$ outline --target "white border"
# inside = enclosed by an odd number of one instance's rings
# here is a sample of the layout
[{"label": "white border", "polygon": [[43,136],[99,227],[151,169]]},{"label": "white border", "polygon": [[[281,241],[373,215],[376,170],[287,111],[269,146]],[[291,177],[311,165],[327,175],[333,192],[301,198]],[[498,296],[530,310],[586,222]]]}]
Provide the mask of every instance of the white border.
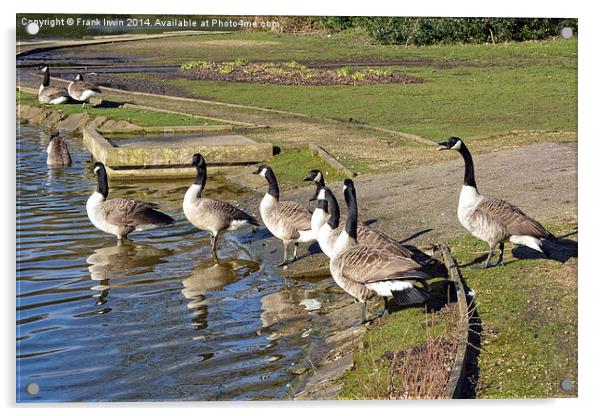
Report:
[{"label": "white border", "polygon": [[[600,15],[592,4],[562,1],[529,2],[522,0],[506,0],[498,2],[468,1],[411,1],[394,4],[390,1],[308,0],[289,2],[282,0],[234,0],[215,2],[184,0],[161,1],[147,0],[143,2],[115,0],[67,2],[22,0],[17,4],[8,1],[3,4],[3,42],[2,89],[7,95],[2,101],[3,138],[1,193],[3,197],[2,227],[4,238],[1,254],[5,272],[3,276],[3,351],[2,404],[9,408],[7,414],[42,412],[46,415],[107,415],[125,415],[140,407],[145,415],[164,415],[169,407],[171,412],[189,414],[193,411],[214,414],[230,414],[234,411],[252,415],[279,414],[284,410],[291,415],[328,411],[362,414],[373,411],[403,413],[441,412],[446,415],[469,411],[497,415],[525,411],[549,415],[582,413],[596,404],[600,382],[600,345],[595,338],[600,326],[598,317],[601,291],[601,277],[595,262],[600,255],[596,232],[599,228],[600,160],[602,138],[596,121],[600,116],[600,77],[602,73],[600,63]],[[579,17],[579,206],[580,242],[579,279],[579,399],[535,400],[517,400],[391,403],[387,402],[249,403],[200,403],[126,404],[29,406],[15,405],[14,278],[14,203],[15,193],[14,98],[15,73],[14,69],[15,13],[55,12],[104,13],[138,13],[142,10],[146,13],[183,14],[351,15],[469,16]]]}]

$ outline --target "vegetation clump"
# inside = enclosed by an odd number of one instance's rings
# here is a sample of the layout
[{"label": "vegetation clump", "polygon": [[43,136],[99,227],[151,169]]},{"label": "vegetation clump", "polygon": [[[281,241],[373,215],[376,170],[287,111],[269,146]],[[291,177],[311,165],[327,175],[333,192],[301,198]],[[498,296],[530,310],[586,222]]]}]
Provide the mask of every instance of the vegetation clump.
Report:
[{"label": "vegetation clump", "polygon": [[329,69],[306,66],[295,61],[262,63],[250,63],[242,59],[219,63],[204,61],[191,61],[181,64],[181,70],[189,75],[201,80],[209,80],[264,83],[269,84],[292,85],[358,85],[388,83],[414,83],[421,81],[416,78],[410,78],[400,73],[385,69],[366,67],[353,68],[349,66],[344,66],[337,69]]}]

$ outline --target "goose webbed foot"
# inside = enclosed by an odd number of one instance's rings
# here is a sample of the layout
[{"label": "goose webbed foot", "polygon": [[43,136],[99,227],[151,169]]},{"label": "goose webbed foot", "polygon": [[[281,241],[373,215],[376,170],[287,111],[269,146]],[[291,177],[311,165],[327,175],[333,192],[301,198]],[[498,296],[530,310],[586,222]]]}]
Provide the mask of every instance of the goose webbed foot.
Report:
[{"label": "goose webbed foot", "polygon": [[494,247],[490,247],[488,255],[484,263],[479,265],[471,266],[471,269],[478,270],[483,270],[488,268],[491,267],[490,261],[493,254]]}]

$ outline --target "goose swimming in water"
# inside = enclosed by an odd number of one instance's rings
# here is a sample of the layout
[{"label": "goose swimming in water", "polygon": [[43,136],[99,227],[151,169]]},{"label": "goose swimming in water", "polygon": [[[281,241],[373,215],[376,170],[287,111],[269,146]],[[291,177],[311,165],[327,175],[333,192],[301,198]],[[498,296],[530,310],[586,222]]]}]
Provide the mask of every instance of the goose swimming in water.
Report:
[{"label": "goose swimming in water", "polygon": [[95,227],[104,232],[115,235],[120,241],[134,231],[144,231],[154,229],[161,226],[173,224],[174,219],[158,210],[157,204],[122,198],[107,199],[109,190],[106,169],[103,163],[97,161],[94,165],[94,171],[97,177],[97,188],[87,201],[86,208],[89,219]]},{"label": "goose swimming in water", "polygon": [[[265,178],[269,185],[268,191],[263,198],[260,204],[260,215],[266,227],[272,234],[283,242],[284,248],[284,260],[276,266],[284,266],[296,260],[298,247],[299,243],[306,243],[315,241],[316,237],[311,227],[312,214],[300,203],[293,201],[280,201],[279,188],[275,174],[269,166],[262,165],[253,173],[259,175]],[[293,259],[288,258],[288,249],[292,242],[294,245]]]},{"label": "goose swimming in water", "polygon": [[58,132],[53,132],[50,137],[49,142],[47,149],[47,165],[70,165],[72,161],[67,145],[64,139],[60,136]]},{"label": "goose swimming in water", "polygon": [[50,72],[49,67],[45,66],[40,69],[44,74],[43,81],[39,88],[38,95],[38,101],[43,104],[50,104],[55,105],[64,103],[69,100],[69,94],[66,88],[62,87],[54,86],[50,86]]},{"label": "goose swimming in water", "polygon": [[217,242],[220,232],[228,230],[237,230],[243,227],[254,226],[260,226],[255,218],[242,210],[226,202],[202,197],[201,193],[204,189],[207,177],[207,166],[203,156],[197,153],[193,156],[192,165],[196,167],[197,173],[196,181],[191,185],[184,196],[183,207],[184,213],[187,219],[195,226],[200,229],[211,233],[211,249],[213,258],[217,260]]},{"label": "goose swimming in water", "polygon": [[[461,224],[476,237],[488,243],[489,247],[488,255],[484,263],[473,268],[483,269],[493,266],[503,266],[504,242],[509,241],[514,244],[526,246],[543,254],[546,258],[550,258],[549,254],[543,244],[541,239],[548,239],[555,241],[556,237],[545,229],[542,225],[517,207],[503,200],[480,194],[476,185],[473,160],[469,150],[459,137],[451,137],[440,145],[439,150],[456,150],[462,155],[465,165],[465,170],[463,186],[460,194],[457,215]],[[500,256],[496,263],[490,264],[491,258],[498,243],[500,248]]]},{"label": "goose swimming in water", "polygon": [[397,256],[385,249],[358,243],[357,225],[358,217],[357,203],[352,180],[346,179],[344,187],[344,194],[348,209],[347,221],[340,237],[341,243],[337,245],[334,255],[330,260],[330,271],[336,283],[344,290],[362,303],[361,316],[361,323],[365,322],[365,302],[374,294],[384,297],[386,310],[386,298],[392,296],[400,306],[404,306],[422,303],[429,299],[430,288],[427,282],[430,276],[420,269],[421,265],[410,258]]}]

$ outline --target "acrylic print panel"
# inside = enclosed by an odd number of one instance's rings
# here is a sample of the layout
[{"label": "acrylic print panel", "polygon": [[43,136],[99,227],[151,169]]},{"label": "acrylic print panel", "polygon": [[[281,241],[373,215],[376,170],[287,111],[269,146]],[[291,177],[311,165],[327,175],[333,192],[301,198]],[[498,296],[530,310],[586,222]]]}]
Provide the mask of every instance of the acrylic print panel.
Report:
[{"label": "acrylic print panel", "polygon": [[204,16],[18,14],[17,19],[17,246],[16,399],[20,402],[494,398],[576,397],[577,393],[577,65],[578,23],[568,18],[491,18]]}]

